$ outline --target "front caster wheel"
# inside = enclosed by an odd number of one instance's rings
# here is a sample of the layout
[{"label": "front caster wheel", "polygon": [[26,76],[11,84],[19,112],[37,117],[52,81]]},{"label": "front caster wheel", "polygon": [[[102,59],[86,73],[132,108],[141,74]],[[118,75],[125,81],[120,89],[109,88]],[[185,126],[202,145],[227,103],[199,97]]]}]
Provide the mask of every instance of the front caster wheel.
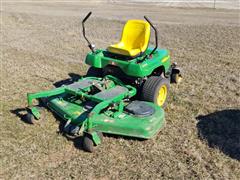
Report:
[{"label": "front caster wheel", "polygon": [[35,124],[36,119],[35,118],[33,115],[33,113],[32,115],[29,111],[26,115],[26,119],[27,123],[31,124]]},{"label": "front caster wheel", "polygon": [[83,149],[88,152],[93,152],[95,148],[94,149],[94,144],[93,140],[89,137],[88,136],[84,136],[83,141]]},{"label": "front caster wheel", "polygon": [[39,119],[35,118],[35,117],[32,113],[30,109],[28,111],[25,117],[26,122],[30,124],[34,124],[38,121],[40,120],[44,120],[46,115],[45,112],[44,108],[42,107],[36,106],[37,110],[40,114],[40,118]]},{"label": "front caster wheel", "polygon": [[181,74],[172,74],[171,78],[171,82],[174,83],[178,84],[182,81],[182,77]]},{"label": "front caster wheel", "polygon": [[[83,149],[88,152],[94,152],[96,148],[97,144],[95,144],[90,134],[85,134],[83,140]],[[96,132],[98,137],[100,141],[101,144],[103,141],[103,133],[98,131],[99,132]],[[99,145],[99,142],[98,143]]]}]

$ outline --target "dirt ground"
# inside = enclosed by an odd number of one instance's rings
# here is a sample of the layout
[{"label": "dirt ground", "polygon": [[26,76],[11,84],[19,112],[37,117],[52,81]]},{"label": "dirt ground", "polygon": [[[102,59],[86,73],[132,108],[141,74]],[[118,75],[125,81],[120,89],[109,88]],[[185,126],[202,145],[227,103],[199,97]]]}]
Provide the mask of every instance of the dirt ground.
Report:
[{"label": "dirt ground", "polygon": [[[0,179],[7,179],[171,179],[240,179],[240,77],[239,73],[240,63],[240,42],[239,11],[235,10],[194,9],[180,8],[164,8],[138,4],[129,6],[124,4],[112,3],[51,3],[29,2],[21,3],[3,1],[1,5],[1,74],[0,79],[1,87],[0,103],[1,107],[0,116]],[[170,50],[172,58],[183,69],[184,81],[179,85],[172,85],[168,104],[165,109],[167,125],[153,140],[143,141],[120,137],[104,136],[104,143],[100,145],[95,153],[91,154],[84,152],[81,147],[81,138],[67,138],[59,132],[60,121],[47,111],[46,119],[36,125],[30,125],[21,120],[26,104],[26,93],[53,88],[55,82],[68,79],[71,73],[84,74],[88,67],[84,63],[85,54],[89,51],[81,34],[81,19],[89,10],[93,11],[93,16],[87,24],[87,33],[90,39],[100,48],[104,48],[119,39],[122,27],[128,18],[142,18],[146,14],[158,26],[160,47]]]}]

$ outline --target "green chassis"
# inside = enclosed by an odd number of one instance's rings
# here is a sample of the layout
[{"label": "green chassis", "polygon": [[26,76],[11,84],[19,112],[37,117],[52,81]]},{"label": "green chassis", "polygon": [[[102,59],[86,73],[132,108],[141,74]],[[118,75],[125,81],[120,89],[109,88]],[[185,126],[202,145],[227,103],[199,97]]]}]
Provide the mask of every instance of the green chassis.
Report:
[{"label": "green chassis", "polygon": [[155,70],[160,67],[163,67],[164,72],[169,72],[171,66],[169,53],[167,50],[163,49],[158,49],[149,57],[145,58],[145,54],[151,54],[149,53],[153,50],[152,48],[148,48],[144,54],[138,57],[131,59],[123,59],[128,57],[122,57],[112,56],[105,50],[101,50],[99,49],[94,52],[90,52],[86,57],[85,63],[89,65],[96,68],[103,68],[109,65],[112,65],[118,67],[127,75],[133,77],[138,77],[142,78],[151,75],[154,71]]},{"label": "green chassis", "polygon": [[[85,77],[72,84],[51,90],[28,94],[28,103],[30,122],[33,116],[36,119],[40,119],[41,115],[38,108],[34,104],[35,100],[45,99],[46,106],[67,122],[65,126],[70,125],[80,128],[79,131],[84,133],[86,142],[90,135],[91,141],[96,145],[101,144],[101,138],[98,132],[142,138],[146,139],[151,138],[164,126],[164,110],[159,106],[151,102],[139,101],[134,101],[137,91],[150,76],[160,76],[163,78],[167,78],[172,82],[178,82],[180,75],[180,70],[176,67],[176,63],[171,64],[169,52],[164,49],[158,49],[157,31],[148,18],[143,16],[155,31],[155,40],[156,44],[154,48],[149,48],[137,57],[127,57],[110,53],[106,50],[98,49],[94,51],[94,46],[90,43],[85,34],[84,22],[90,17],[91,12],[82,20],[83,31],[83,35],[86,40],[91,51],[87,54],[85,62],[92,67],[96,74],[88,72],[87,76],[99,76],[97,77]],[[109,67],[114,72],[100,79],[101,75],[108,74]],[[86,106],[87,103],[93,103],[93,106]],[[147,114],[142,114],[142,112],[147,112]],[[91,150],[90,146],[86,149]],[[149,114],[149,108],[152,112]],[[125,84],[131,84],[132,86]],[[137,105],[137,111],[135,107]]]},{"label": "green chassis", "polygon": [[[92,136],[93,141],[96,145],[101,143],[100,137],[95,133],[98,131],[106,133],[142,138],[147,139],[153,137],[160,129],[164,123],[164,112],[162,108],[150,102],[143,102],[145,103],[154,109],[154,113],[148,116],[139,117],[126,111],[125,106],[132,102],[128,100],[136,94],[136,88],[129,85],[125,85],[121,81],[110,75],[103,78],[89,77],[83,78],[72,84],[51,90],[34,93],[28,93],[28,106],[31,112],[36,119],[40,119],[41,115],[36,106],[33,105],[34,99],[46,98],[47,100],[46,104],[49,108],[68,123],[81,127],[80,131],[86,132]],[[84,105],[87,102],[94,102],[95,106],[90,110],[85,108]],[[106,96],[99,96],[102,92]],[[118,93],[114,93],[114,91],[118,91]]]}]

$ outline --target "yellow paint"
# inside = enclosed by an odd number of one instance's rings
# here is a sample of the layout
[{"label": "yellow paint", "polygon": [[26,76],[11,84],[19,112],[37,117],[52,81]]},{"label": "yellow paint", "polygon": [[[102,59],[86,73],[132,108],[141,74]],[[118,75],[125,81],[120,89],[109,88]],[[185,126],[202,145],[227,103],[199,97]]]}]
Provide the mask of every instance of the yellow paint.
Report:
[{"label": "yellow paint", "polygon": [[81,115],[81,112],[75,111],[74,114],[77,115]]},{"label": "yellow paint", "polygon": [[162,59],[162,63],[166,62],[169,58],[170,56],[169,55],[167,56],[166,57]]},{"label": "yellow paint", "polygon": [[112,45],[108,47],[108,51],[118,54],[132,57],[137,55],[146,50],[148,46],[148,44],[150,37],[150,26],[148,22],[141,20],[129,20],[125,25],[122,33],[122,37],[120,42],[116,44]]},{"label": "yellow paint", "polygon": [[160,106],[162,106],[166,100],[167,96],[167,86],[166,85],[162,85],[159,90],[157,98],[157,104]]}]

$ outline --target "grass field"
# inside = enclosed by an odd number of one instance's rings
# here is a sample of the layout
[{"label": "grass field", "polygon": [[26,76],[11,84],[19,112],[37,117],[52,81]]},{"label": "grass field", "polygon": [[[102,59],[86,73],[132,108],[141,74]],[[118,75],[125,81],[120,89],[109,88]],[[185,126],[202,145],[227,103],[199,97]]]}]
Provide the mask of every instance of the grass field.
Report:
[{"label": "grass field", "polygon": [[[196,9],[176,8],[164,8],[138,4],[133,6],[121,4],[70,3],[31,3],[3,2],[1,14],[1,76],[0,103],[1,107],[0,116],[0,179],[171,179],[240,179],[240,77],[239,73],[240,63],[240,44],[239,11],[231,10]],[[96,153],[90,154],[83,151],[81,147],[81,138],[68,138],[59,133],[60,121],[47,111],[45,120],[35,125],[30,125],[21,120],[25,112],[27,92],[36,92],[41,90],[53,88],[55,82],[70,78],[69,74],[73,73],[83,75],[88,68],[84,63],[85,54],[89,51],[81,34],[81,27],[80,20],[90,9],[94,12],[93,16],[87,24],[88,36],[98,47],[103,48],[118,40],[125,20],[131,18],[142,18],[144,14],[149,16],[158,27],[160,46],[171,51],[172,61],[176,61],[183,70],[184,81],[179,85],[172,85],[168,104],[165,109],[167,125],[153,140],[142,141],[120,137],[104,136],[104,143],[100,145]]]}]

